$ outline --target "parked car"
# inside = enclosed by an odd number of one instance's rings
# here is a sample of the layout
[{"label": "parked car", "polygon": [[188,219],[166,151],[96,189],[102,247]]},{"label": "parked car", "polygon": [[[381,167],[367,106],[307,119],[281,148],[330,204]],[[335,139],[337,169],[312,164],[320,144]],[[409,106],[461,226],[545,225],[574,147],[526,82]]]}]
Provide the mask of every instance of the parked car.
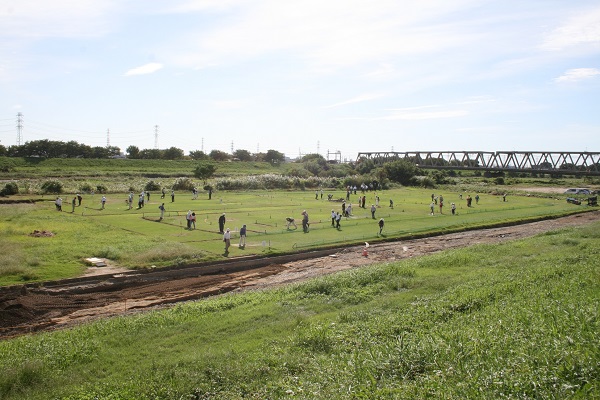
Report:
[{"label": "parked car", "polygon": [[568,188],[564,193],[564,194],[571,195],[590,195],[591,193],[592,192],[588,189],[582,188]]}]

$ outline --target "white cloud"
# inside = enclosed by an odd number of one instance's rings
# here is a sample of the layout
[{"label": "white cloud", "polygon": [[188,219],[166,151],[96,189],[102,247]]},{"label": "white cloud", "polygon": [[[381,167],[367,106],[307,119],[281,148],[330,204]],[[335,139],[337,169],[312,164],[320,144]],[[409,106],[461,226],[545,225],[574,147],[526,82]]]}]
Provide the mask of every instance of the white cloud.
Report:
[{"label": "white cloud", "polygon": [[224,11],[247,2],[241,2],[238,0],[220,0],[216,1],[212,0],[186,0],[178,4],[166,6],[169,7],[168,12],[180,13],[184,13],[200,11]]},{"label": "white cloud", "polygon": [[469,111],[464,109],[456,108],[448,108],[447,106],[437,105],[429,105],[427,106],[410,107],[397,109],[387,109],[388,115],[377,117],[357,117],[341,118],[341,120],[363,120],[370,121],[393,120],[428,120],[463,117],[469,115]]},{"label": "white cloud", "polygon": [[600,75],[600,69],[594,68],[578,68],[576,69],[572,69],[568,70],[561,76],[555,79],[556,82],[561,83],[572,83],[596,77],[596,76]]},{"label": "white cloud", "polygon": [[226,110],[239,109],[244,108],[247,103],[247,101],[243,100],[218,100],[213,103],[216,108]]},{"label": "white cloud", "polygon": [[350,104],[374,100],[380,98],[384,96],[383,94],[379,94],[373,93],[371,94],[364,94],[347,100],[330,105],[323,107],[324,108],[333,108]]},{"label": "white cloud", "polygon": [[600,7],[599,7],[571,17],[563,24],[552,31],[546,38],[542,46],[543,49],[553,51],[561,51],[571,47],[583,45],[591,45],[597,48],[600,44]]},{"label": "white cloud", "polygon": [[[389,0],[378,2],[376,7],[361,0],[334,1],[310,0],[299,2],[289,2],[277,0],[241,1],[233,12],[224,16],[216,28],[176,40],[181,45],[164,49],[185,66],[202,67],[213,64],[220,65],[253,58],[276,52],[283,52],[301,59],[315,71],[331,71],[364,63],[386,64],[388,58],[400,55],[425,54],[453,48],[474,41],[473,36],[462,30],[460,22],[437,24],[438,17],[459,12],[472,0],[452,1],[432,0],[415,3],[398,2]],[[200,8],[206,3],[199,0],[195,5]]]},{"label": "white cloud", "polygon": [[149,74],[153,73],[163,68],[163,65],[159,63],[150,63],[128,70],[125,74],[125,76],[131,76]]},{"label": "white cloud", "polygon": [[114,13],[119,6],[117,2],[110,0],[101,1],[91,0],[81,0],[77,1],[65,0],[8,0],[1,3],[0,10],[0,36],[19,38],[66,37],[96,37],[105,34],[108,30],[112,19],[107,17]]},{"label": "white cloud", "polygon": [[370,78],[387,76],[391,74],[395,71],[394,66],[390,63],[381,63],[378,67],[378,68],[364,75]]},{"label": "white cloud", "polygon": [[392,114],[380,119],[389,120],[426,120],[446,118],[451,118],[462,117],[468,115],[468,111],[460,109],[439,110],[425,111],[422,110],[423,107],[416,107],[414,108],[410,108],[391,110]]}]

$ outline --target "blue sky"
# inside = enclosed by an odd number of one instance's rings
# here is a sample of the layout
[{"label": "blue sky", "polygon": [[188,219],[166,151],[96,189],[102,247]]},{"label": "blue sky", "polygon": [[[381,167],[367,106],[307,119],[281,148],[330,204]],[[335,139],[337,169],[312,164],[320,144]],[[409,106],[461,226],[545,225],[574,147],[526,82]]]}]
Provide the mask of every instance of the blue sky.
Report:
[{"label": "blue sky", "polygon": [[428,150],[511,151],[600,151],[600,1],[559,1],[465,0],[381,1],[187,0],[158,1],[152,0],[2,0],[0,7],[0,143],[6,146],[17,144],[16,114],[23,113],[22,141],[45,139],[78,142],[94,146],[114,145],[124,150],[131,144],[143,149],[155,147],[155,128],[158,124],[158,148],[179,147],[187,151],[244,149],[253,152],[275,149],[291,157],[308,153],[340,151],[344,159],[354,159],[359,151],[424,151]]}]

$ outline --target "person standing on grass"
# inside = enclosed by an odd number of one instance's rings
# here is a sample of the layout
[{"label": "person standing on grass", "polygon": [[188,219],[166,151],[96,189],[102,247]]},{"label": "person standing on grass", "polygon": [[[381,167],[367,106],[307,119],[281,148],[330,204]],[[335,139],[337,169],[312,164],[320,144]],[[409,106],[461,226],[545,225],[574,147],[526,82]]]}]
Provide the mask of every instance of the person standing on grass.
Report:
[{"label": "person standing on grass", "polygon": [[192,211],[190,210],[189,209],[186,215],[186,219],[187,229],[190,230],[191,228]]},{"label": "person standing on grass", "polygon": [[82,198],[83,197],[79,194],[77,194],[78,204],[78,206],[81,206]]},{"label": "person standing on grass", "polygon": [[175,193],[173,189],[171,192],[171,202],[174,202],[175,200]]},{"label": "person standing on grass", "polygon": [[192,212],[190,220],[191,224],[191,228],[195,230],[196,228],[196,216],[195,212]]},{"label": "person standing on grass", "polygon": [[335,222],[336,220],[336,229],[340,230],[340,224],[342,217],[343,216],[339,213],[336,213]]},{"label": "person standing on grass", "polygon": [[309,218],[308,214],[305,209],[302,213],[303,218],[302,221],[302,225],[304,233],[306,233],[308,232],[309,224]]},{"label": "person standing on grass", "polygon": [[451,205],[451,209],[452,215],[455,215],[456,207],[455,203],[452,202]]},{"label": "person standing on grass", "polygon": [[220,233],[224,233],[224,226],[226,222],[225,212],[219,217],[218,221],[219,227],[219,231]]},{"label": "person standing on grass", "polygon": [[375,219],[376,206],[373,204],[372,203],[371,210],[372,219]]},{"label": "person standing on grass", "polygon": [[389,206],[392,210],[394,207],[394,203],[392,199],[391,198],[389,202]]},{"label": "person standing on grass", "polygon": [[241,228],[239,232],[240,237],[239,248],[245,248],[246,242],[246,233],[247,229],[245,223]]},{"label": "person standing on grass", "polygon": [[479,197],[480,198],[478,194],[477,193],[475,197],[476,203],[477,205],[479,201]]},{"label": "person standing on grass", "polygon": [[165,188],[162,188],[161,191],[161,199],[164,199],[166,194],[166,192]]},{"label": "person standing on grass", "polygon": [[337,218],[337,213],[332,208],[331,213],[331,226],[333,227],[335,226],[336,216]]},{"label": "person standing on grass", "polygon": [[381,218],[378,223],[379,227],[379,235],[383,234],[382,233],[382,231],[384,227],[384,220],[385,219]]},{"label": "person standing on grass", "polygon": [[101,199],[101,208],[102,210],[105,209],[106,197],[103,195]]},{"label": "person standing on grass", "polygon": [[433,201],[430,204],[430,215],[434,215],[434,209],[435,205]]},{"label": "person standing on grass", "polygon": [[165,209],[164,204],[163,202],[158,208],[159,208],[160,212],[160,216],[159,221],[163,220],[164,216]]},{"label": "person standing on grass", "polygon": [[230,244],[231,236],[230,230],[228,227],[224,233],[223,240],[225,243],[225,253],[229,253],[229,249],[231,242]]},{"label": "person standing on grass", "polygon": [[75,209],[77,197],[74,197],[72,201],[72,212],[73,214]]}]

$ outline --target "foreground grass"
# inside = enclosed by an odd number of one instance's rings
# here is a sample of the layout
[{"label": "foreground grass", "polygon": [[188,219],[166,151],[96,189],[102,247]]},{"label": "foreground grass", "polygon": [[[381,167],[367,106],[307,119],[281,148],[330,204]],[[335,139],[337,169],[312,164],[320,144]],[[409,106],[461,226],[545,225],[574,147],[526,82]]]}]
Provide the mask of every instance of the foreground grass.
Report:
[{"label": "foreground grass", "polygon": [[[52,197],[35,204],[0,204],[0,285],[67,278],[80,275],[86,268],[84,259],[90,257],[108,258],[112,264],[130,268],[186,264],[250,255],[267,255],[294,252],[313,248],[409,237],[440,232],[458,231],[526,220],[553,217],[586,210],[587,206],[576,206],[559,199],[545,197],[509,196],[505,203],[500,196],[481,193],[479,203],[466,207],[466,192],[444,192],[446,206],[443,214],[429,215],[430,190],[402,188],[377,192],[367,192],[366,209],[357,207],[358,198],[363,193],[351,196],[349,203],[354,203],[352,216],[343,219],[339,230],[331,227],[331,209],[341,212],[341,203],[327,200],[327,193],[337,199],[346,197],[344,190],[326,190],[323,198],[315,199],[314,191],[271,191],[217,192],[210,201],[206,195],[193,201],[190,193],[178,192],[174,202],[155,193],[144,208],[131,210],[125,204],[126,194],[108,194],[105,210],[100,208],[100,195],[84,195],[83,203],[73,211],[67,196],[61,213],[56,211]],[[218,217],[226,212],[227,226],[233,233],[232,247],[229,254],[223,254],[222,236],[218,231]],[[235,246],[242,223],[248,227],[247,245],[243,250]],[[197,213],[196,229],[187,231],[185,216],[189,209]],[[307,210],[310,216],[310,233],[303,234],[300,222],[302,210]],[[296,217],[298,230],[286,230],[285,217]],[[370,205],[376,203],[375,195],[381,197],[375,220],[371,218]],[[30,237],[34,230],[53,232],[53,237]],[[167,210],[164,219],[160,222],[158,207],[163,201]],[[383,234],[379,235],[377,222],[380,217],[386,219]],[[457,203],[457,215],[450,215],[450,202]],[[394,199],[394,208],[389,207],[389,199]]]},{"label": "foreground grass", "polygon": [[600,298],[600,223],[589,227],[553,232],[534,238],[492,246],[480,246],[346,272],[275,290],[236,294],[179,305],[171,309],[101,321],[71,329],[0,342],[0,398],[132,399],[337,398],[437,398],[454,399],[477,398],[600,398],[600,349],[598,345]]}]

